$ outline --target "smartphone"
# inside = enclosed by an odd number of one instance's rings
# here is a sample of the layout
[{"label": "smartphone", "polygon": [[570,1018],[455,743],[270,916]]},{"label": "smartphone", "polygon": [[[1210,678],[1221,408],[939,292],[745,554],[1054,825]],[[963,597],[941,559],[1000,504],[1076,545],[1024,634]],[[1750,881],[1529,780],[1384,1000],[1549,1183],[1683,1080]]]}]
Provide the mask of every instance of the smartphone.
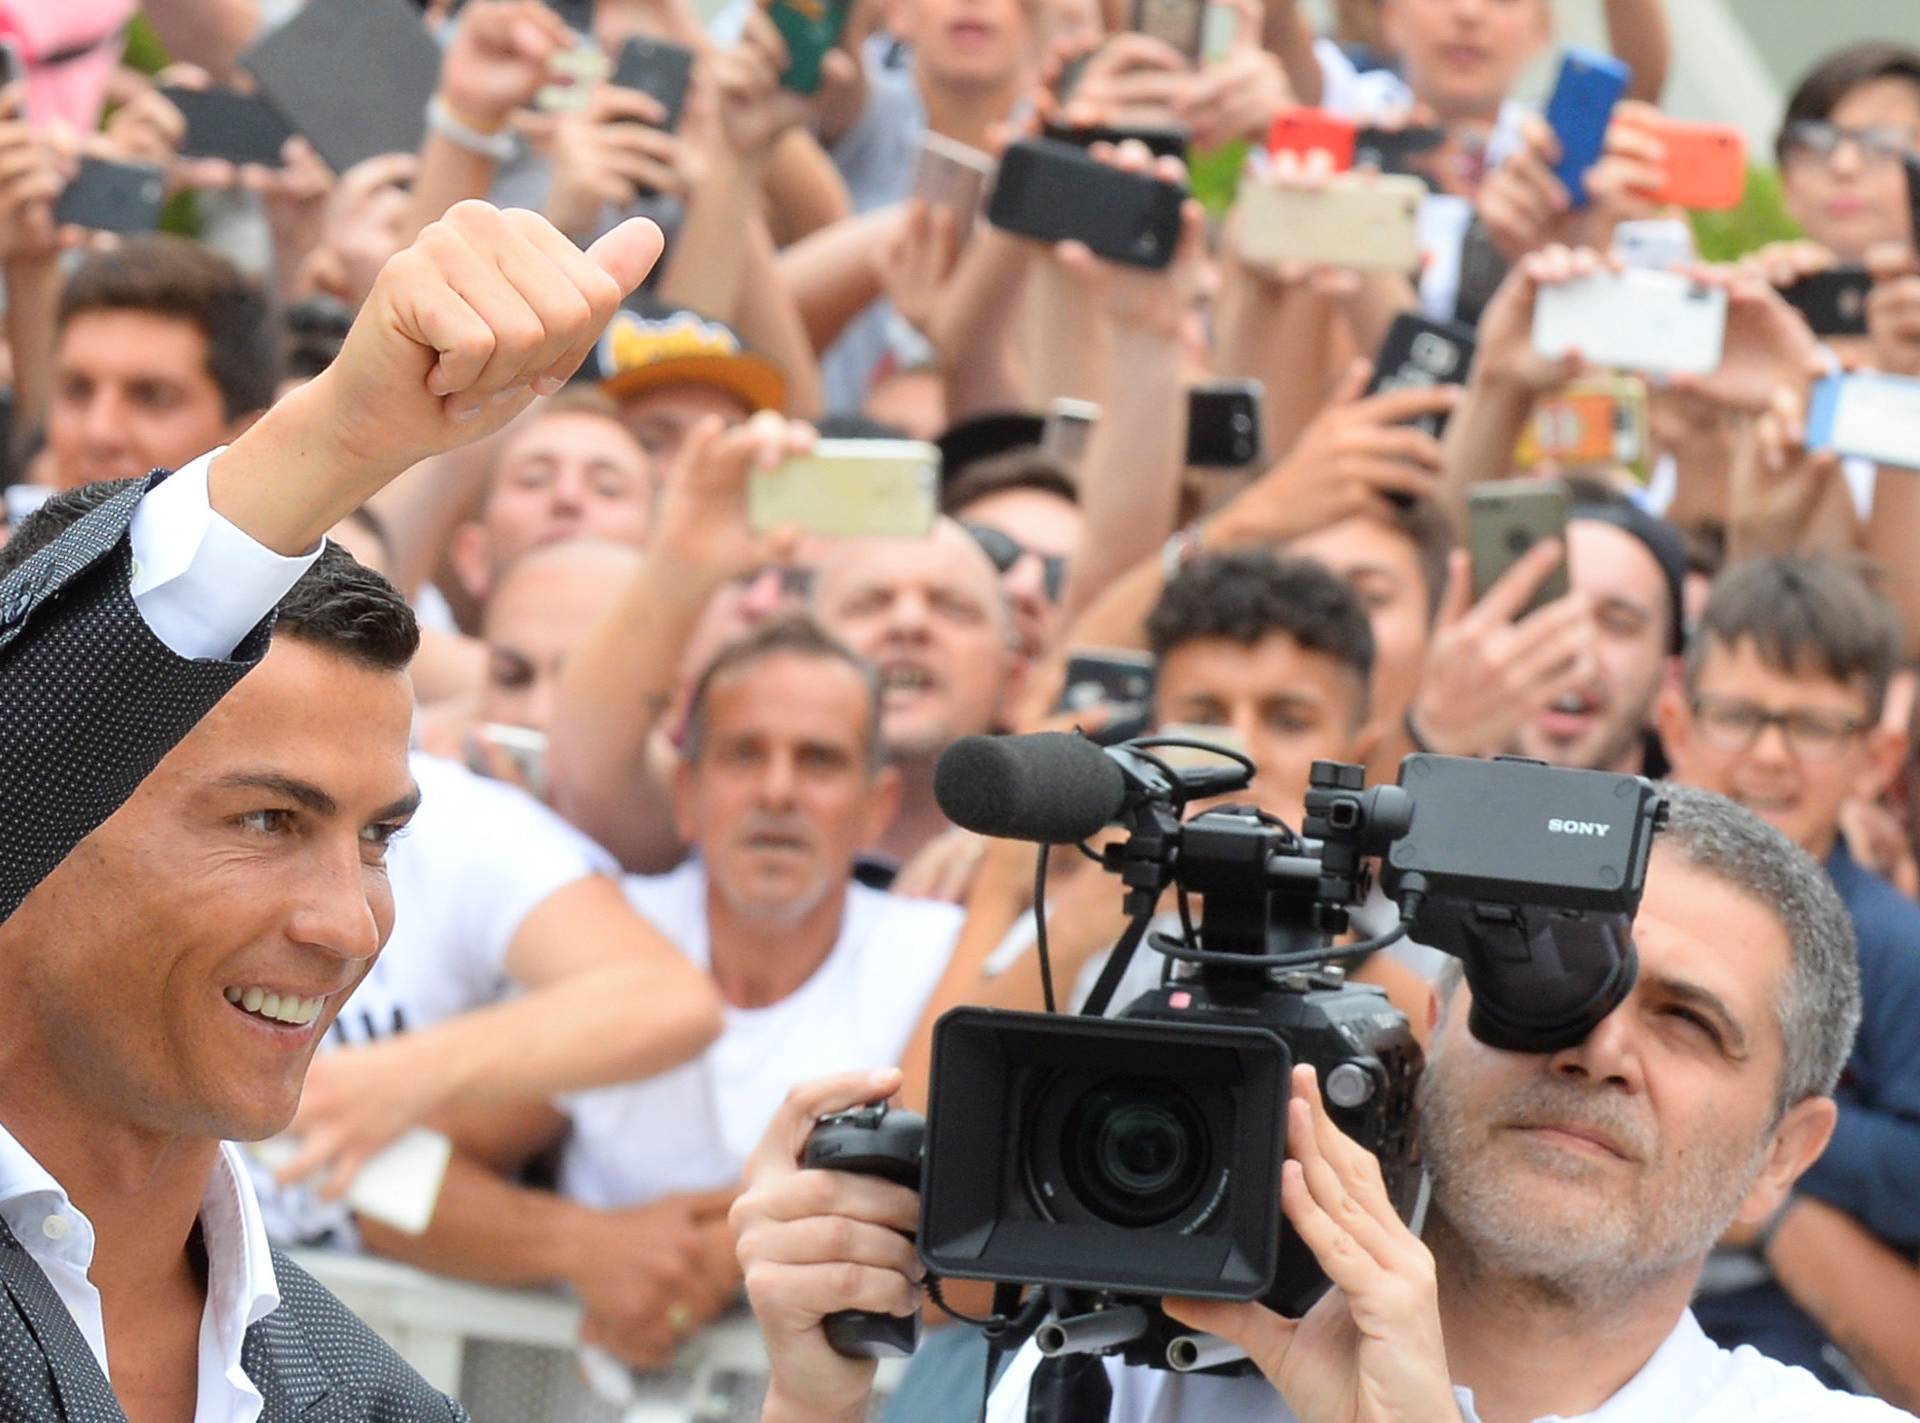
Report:
[{"label": "smartphone", "polygon": [[783,87],[802,94],[815,94],[820,87],[823,61],[826,55],[839,41],[851,12],[852,0],[772,0],[767,9],[768,16],[779,30],[789,50],[789,64],[780,77]]},{"label": "smartphone", "polygon": [[1044,421],[1039,448],[1069,465],[1077,465],[1083,456],[1101,413],[1101,407],[1094,402],[1067,397],[1057,397],[1051,403]]},{"label": "smartphone", "polygon": [[336,174],[374,156],[419,150],[425,130],[425,108],[439,81],[441,50],[423,26],[419,11],[405,0],[308,0],[290,19],[270,31],[239,58],[239,65],[254,77],[261,94],[311,143]]},{"label": "smartphone", "polygon": [[1612,251],[1626,266],[1654,269],[1671,269],[1692,264],[1696,254],[1691,228],[1685,220],[1669,218],[1627,221],[1621,223],[1613,230]]},{"label": "smartphone", "polygon": [[8,86],[24,78],[26,71],[16,43],[9,39],[0,39],[0,89]]},{"label": "smartphone", "polygon": [[1231,54],[1239,33],[1240,17],[1233,6],[1218,0],[1207,0],[1204,10],[1199,61],[1203,66],[1221,62]]},{"label": "smartphone", "polygon": [[[1467,518],[1467,541],[1471,561],[1474,602],[1479,602],[1506,571],[1537,543],[1553,538],[1565,545],[1569,497],[1566,485],[1558,480],[1502,480],[1478,485],[1470,491]],[[1570,590],[1564,557],[1521,612],[1520,617],[1564,595]]]},{"label": "smartphone", "polygon": [[1910,238],[1916,252],[1920,252],[1920,155],[1909,153],[1902,160],[1907,192],[1910,223]]},{"label": "smartphone", "polygon": [[1070,653],[1062,692],[1055,713],[1081,713],[1099,705],[1111,709],[1107,725],[1089,736],[1093,741],[1111,746],[1144,734],[1152,726],[1155,685],[1155,660],[1150,653],[1115,649],[1089,649]]},{"label": "smartphone", "polygon": [[1559,142],[1562,156],[1553,171],[1569,192],[1576,207],[1586,206],[1584,175],[1602,156],[1606,131],[1615,105],[1625,92],[1631,78],[1630,67],[1611,55],[1579,47],[1566,48],[1556,84],[1545,111],[1545,118]]},{"label": "smartphone", "polygon": [[1068,102],[1098,50],[1093,50],[1072,57],[1063,63],[1055,87],[1055,98],[1062,104]]},{"label": "smartphone", "polygon": [[256,164],[273,168],[281,167],[283,147],[294,131],[273,105],[259,96],[223,89],[198,90],[164,86],[160,92],[179,110],[186,122],[186,132],[180,150],[183,156],[225,159],[238,164]]},{"label": "smartphone", "polygon": [[1205,41],[1207,0],[1132,0],[1128,29],[1163,41],[1195,64],[1199,61]]},{"label": "smartphone", "polygon": [[[1374,373],[1364,394],[1370,396],[1394,390],[1465,383],[1477,348],[1475,328],[1456,322],[1433,320],[1410,310],[1397,314],[1374,361]],[[1448,420],[1445,412],[1435,412],[1408,422],[1439,439]]]},{"label": "smartphone", "polygon": [[1074,145],[1044,138],[1018,141],[1006,148],[987,210],[988,222],[1004,230],[1045,241],[1082,240],[1095,254],[1115,262],[1150,269],[1163,269],[1171,262],[1179,237],[1186,186],[1107,166]]},{"label": "smartphone", "polygon": [[1652,130],[1665,147],[1665,182],[1652,196],[1657,203],[1698,211],[1723,211],[1738,207],[1744,194],[1747,170],[1746,142],[1742,131],[1728,124],[1683,122],[1662,117]]},{"label": "smartphone", "polygon": [[495,769],[484,752],[486,748],[505,758],[511,767],[518,782],[534,796],[544,800],[548,786],[546,762],[549,738],[545,732],[523,727],[487,722],[475,727],[466,758],[469,769],[480,775],[493,776]]},{"label": "smartphone", "polygon": [[1536,299],[1532,338],[1537,353],[1554,359],[1576,351],[1593,364],[1650,373],[1707,375],[1719,366],[1723,350],[1727,309],[1725,289],[1698,285],[1679,273],[1629,268],[1619,273],[1603,272],[1568,283],[1542,287]]},{"label": "smartphone", "polygon": [[1424,157],[1440,147],[1447,139],[1447,130],[1438,126],[1414,126],[1395,129],[1367,126],[1356,132],[1353,164],[1357,167],[1369,167],[1382,173],[1418,176],[1416,160]]},{"label": "smartphone", "polygon": [[1875,463],[1920,472],[1920,379],[1873,373],[1830,376],[1815,384],[1807,418],[1807,448],[1870,460]]},{"label": "smartphone", "polygon": [[1354,167],[1358,129],[1350,118],[1318,108],[1296,107],[1281,111],[1274,119],[1269,129],[1266,145],[1269,154],[1290,153],[1304,160],[1315,151],[1325,152],[1331,160],[1333,171],[1342,172]]},{"label": "smartphone", "polygon": [[940,453],[932,444],[906,440],[826,439],[818,441],[810,454],[791,459],[774,470],[756,469],[748,478],[748,514],[751,527],[758,532],[791,524],[811,533],[834,537],[922,537],[932,532],[938,512]]},{"label": "smartphone", "polygon": [[1500,251],[1486,226],[1476,213],[1461,240],[1459,278],[1453,318],[1463,324],[1476,325],[1506,277],[1511,265]]},{"label": "smartphone", "polygon": [[596,0],[546,0],[547,5],[575,32],[582,35],[592,35]]},{"label": "smartphone", "polygon": [[1634,376],[1600,376],[1575,381],[1538,399],[1516,449],[1515,466],[1528,469],[1548,459],[1567,469],[1618,467],[1626,469],[1641,485],[1649,481],[1652,459],[1646,382]]},{"label": "smartphone", "polygon": [[156,228],[165,196],[165,172],[157,166],[137,163],[120,163],[86,156],[52,209],[55,223],[124,234],[150,233]]},{"label": "smartphone", "polygon": [[1398,175],[1341,174],[1319,189],[1289,189],[1258,182],[1241,186],[1240,248],[1245,257],[1264,262],[1296,261],[1357,269],[1413,272],[1421,265],[1417,219],[1427,190],[1419,179]]},{"label": "smartphone", "polygon": [[610,78],[611,84],[644,93],[658,101],[666,112],[659,128],[674,133],[680,121],[694,63],[694,52],[681,46],[640,36],[632,36],[623,45]]},{"label": "smartphone", "polygon": [[1265,389],[1259,380],[1241,379],[1205,382],[1189,388],[1186,463],[1190,467],[1221,469],[1241,469],[1254,464],[1262,457],[1261,406]]},{"label": "smartphone", "polygon": [[1863,266],[1839,266],[1801,278],[1781,292],[1783,299],[1800,312],[1816,336],[1865,336],[1868,331],[1866,308],[1873,284],[1872,277]]},{"label": "smartphone", "polygon": [[1185,161],[1188,154],[1188,131],[1183,128],[1155,126],[1097,125],[1073,127],[1050,121],[1043,125],[1043,137],[1082,148],[1089,148],[1096,143],[1119,144],[1129,140],[1141,143],[1155,157],[1175,157]]},{"label": "smartphone", "polygon": [[913,188],[914,195],[930,206],[948,207],[955,213],[957,234],[963,241],[976,222],[996,168],[992,156],[927,129],[920,137]]}]

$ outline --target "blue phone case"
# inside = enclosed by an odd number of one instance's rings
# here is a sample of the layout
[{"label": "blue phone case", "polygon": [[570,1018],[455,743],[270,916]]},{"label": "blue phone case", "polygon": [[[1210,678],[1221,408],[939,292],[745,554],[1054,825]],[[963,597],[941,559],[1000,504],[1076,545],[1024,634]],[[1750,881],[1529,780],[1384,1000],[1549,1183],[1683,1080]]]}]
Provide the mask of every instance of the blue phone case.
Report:
[{"label": "blue phone case", "polygon": [[1806,421],[1805,444],[1809,451],[1823,451],[1832,448],[1835,422],[1846,379],[1844,375],[1832,375],[1819,380],[1812,389]]},{"label": "blue phone case", "polygon": [[1587,205],[1583,174],[1600,159],[1613,107],[1624,93],[1632,76],[1630,66],[1610,55],[1578,47],[1569,47],[1564,53],[1558,80],[1544,115],[1559,142],[1563,155],[1553,171],[1569,192],[1576,208]]}]

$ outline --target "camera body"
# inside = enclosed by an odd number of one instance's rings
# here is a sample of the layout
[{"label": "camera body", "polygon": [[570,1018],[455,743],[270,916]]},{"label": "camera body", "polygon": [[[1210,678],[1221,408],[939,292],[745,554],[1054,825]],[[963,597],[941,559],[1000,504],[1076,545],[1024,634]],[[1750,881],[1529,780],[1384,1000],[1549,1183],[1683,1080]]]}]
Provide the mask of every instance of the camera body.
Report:
[{"label": "camera body", "polygon": [[[1514,761],[1409,756],[1397,785],[1366,788],[1360,766],[1315,763],[1301,834],[1257,810],[1225,805],[1182,821],[1183,805],[1235,789],[1236,771],[1177,769],[1153,755],[1154,738],[1104,750],[1061,738],[1011,739],[973,756],[952,797],[987,831],[1058,842],[1109,815],[1132,831],[1099,856],[1124,885],[1132,925],[1080,1015],[957,1008],[936,1024],[927,1122],[872,1108],[822,1121],[805,1161],[919,1182],[918,1252],[934,1274],[1041,1288],[1029,1301],[1053,1312],[1037,1336],[1043,1353],[1119,1352],[1127,1363],[1188,1371],[1240,1371],[1252,1366],[1209,1339],[1182,1331],[1156,1305],[1166,1294],[1261,1301],[1285,1316],[1299,1317],[1328,1287],[1318,1263],[1283,1221],[1279,1192],[1292,1068],[1312,1064],[1333,1122],[1376,1157],[1396,1212],[1413,1222],[1424,1185],[1414,1159],[1414,1101],[1422,1056],[1406,1022],[1378,988],[1350,983],[1331,960],[1368,952],[1407,931],[1461,959],[1475,998],[1468,1028],[1496,1047],[1541,1053],[1582,1039],[1630,990],[1637,966],[1627,930],[1665,803],[1646,779]],[[1111,1018],[1101,1016],[1169,888],[1179,892],[1182,933],[1146,939],[1171,965],[1165,980]],[[1330,947],[1369,892],[1374,861],[1401,911],[1400,930],[1342,950]],[[837,1347],[854,1355],[901,1352],[903,1320],[844,1315],[828,1320]],[[1087,814],[1068,804],[1076,785],[1092,785]],[[1203,898],[1196,929],[1187,895]]]}]

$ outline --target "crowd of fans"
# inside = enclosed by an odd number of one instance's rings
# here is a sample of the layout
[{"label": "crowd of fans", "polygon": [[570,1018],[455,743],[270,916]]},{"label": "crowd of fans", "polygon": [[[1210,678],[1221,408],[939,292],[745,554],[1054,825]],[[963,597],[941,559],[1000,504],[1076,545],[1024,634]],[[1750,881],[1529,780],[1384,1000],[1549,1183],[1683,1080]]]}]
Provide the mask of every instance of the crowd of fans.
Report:
[{"label": "crowd of fans", "polygon": [[[1615,229],[1671,215],[1657,117],[1670,40],[1662,0],[1608,0],[1609,43],[1634,76],[1578,194],[1554,175],[1559,140],[1517,87],[1559,44],[1549,0],[1354,0],[1321,35],[1295,0],[1214,0],[1205,63],[1144,32],[1116,0],[858,0],[813,95],[789,88],[783,32],[749,0],[703,15],[685,0],[428,2],[440,67],[420,146],[334,171],[297,135],[274,167],[181,156],[187,122],[159,86],[250,88],[245,49],[297,7],[260,0],[152,0],[139,23],[170,54],[157,82],[122,61],[133,4],[0,0],[0,26],[23,75],[0,93],[0,254],[6,288],[7,524],[70,522],[130,477],[216,449],[329,362],[383,263],[463,200],[536,208],[583,246],[636,213],[666,228],[667,255],[571,383],[493,438],[417,468],[339,524],[332,541],[397,585],[422,617],[413,769],[423,808],[389,850],[395,931],[313,1064],[290,1152],[258,1176],[282,1243],[371,1251],[473,1281],[570,1289],[584,1307],[583,1339],[637,1370],[659,1369],[741,1294],[727,1212],[751,1149],[795,1081],[898,1063],[909,1104],[925,1104],[932,1020],[959,1003],[1039,1008],[1031,851],[949,826],[932,792],[939,754],[963,735],[1077,725],[1094,735],[1139,708],[1062,700],[1073,655],[1151,658],[1151,725],[1216,728],[1258,766],[1247,800],[1296,825],[1314,760],[1359,761],[1383,781],[1416,749],[1663,776],[1746,804],[1824,865],[1854,920],[1865,1001],[1830,1147],[1759,1237],[1723,1241],[1693,1308],[1709,1332],[1913,1408],[1920,1391],[1920,841],[1913,660],[1920,654],[1920,472],[1808,448],[1813,383],[1838,369],[1920,378],[1920,245],[1902,155],[1920,153],[1920,47],[1877,41],[1818,58],[1787,102],[1774,155],[1798,238],[1685,269],[1727,298],[1725,355],[1710,374],[1643,381],[1644,449],[1589,457],[1539,451],[1537,410],[1601,371],[1535,349],[1538,294],[1616,265]],[[1042,128],[1177,131],[1186,160],[1127,141],[1092,148],[1099,162],[1172,180],[1228,175],[1185,205],[1172,261],[1142,269],[999,229],[926,177],[929,139],[992,155]],[[1305,107],[1433,141],[1395,163],[1425,183],[1417,270],[1257,261],[1237,239],[1254,190],[1324,191],[1328,157],[1266,152],[1273,121]],[[829,537],[750,521],[748,486],[817,438],[935,442],[942,513],[926,536]],[[86,157],[158,165],[195,236],[94,233],[55,221],[54,203]],[[1531,475],[1566,481],[1569,522],[1477,594],[1465,529],[1471,491]],[[1116,882],[1071,854],[1055,861],[1046,918],[1054,976],[1084,990],[1124,924]],[[415,1235],[357,1212],[341,1197],[366,1163],[423,1125],[454,1143],[430,1225]],[[1376,392],[1369,363],[1402,311],[1475,327],[1477,354],[1452,383]],[[1238,467],[1188,465],[1189,390],[1250,380],[1262,448]],[[607,77],[633,36],[694,51],[682,114]],[[1818,335],[1785,290],[1845,268],[1871,281],[1857,333]],[[1443,956],[1401,943],[1358,968],[1420,1026]],[[968,1415],[970,1400],[908,1379],[896,1403],[916,1419]],[[1084,442],[1063,439],[1062,401],[1098,407]]]}]

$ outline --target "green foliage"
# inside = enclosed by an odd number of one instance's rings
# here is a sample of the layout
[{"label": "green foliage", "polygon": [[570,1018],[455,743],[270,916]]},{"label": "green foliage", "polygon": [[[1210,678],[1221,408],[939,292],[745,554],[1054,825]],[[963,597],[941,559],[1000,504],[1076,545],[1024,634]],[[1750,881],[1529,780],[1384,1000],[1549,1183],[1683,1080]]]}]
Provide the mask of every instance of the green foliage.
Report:
[{"label": "green foliage", "polygon": [[1787,211],[1778,169],[1750,166],[1740,206],[1727,211],[1694,213],[1690,217],[1697,246],[1703,259],[1718,262],[1731,261],[1771,242],[1803,238],[1804,234]]},{"label": "green foliage", "polygon": [[171,62],[170,57],[145,16],[136,16],[129,24],[125,51],[122,59],[123,65],[149,75],[154,74]]},{"label": "green foliage", "polygon": [[1238,180],[1249,146],[1243,139],[1213,150],[1190,155],[1190,188],[1211,218],[1220,219],[1224,217],[1235,196]]}]

